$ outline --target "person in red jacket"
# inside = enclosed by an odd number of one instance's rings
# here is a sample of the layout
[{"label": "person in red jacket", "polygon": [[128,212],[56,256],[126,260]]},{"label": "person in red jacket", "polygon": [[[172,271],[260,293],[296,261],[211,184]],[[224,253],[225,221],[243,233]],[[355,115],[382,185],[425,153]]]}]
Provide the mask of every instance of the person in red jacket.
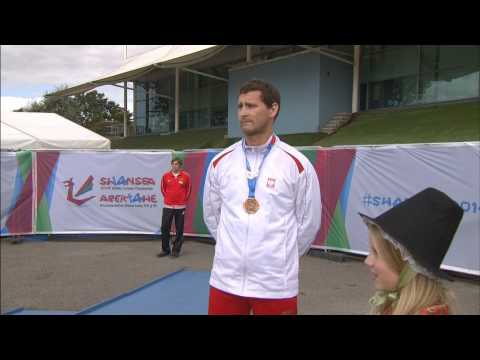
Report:
[{"label": "person in red jacket", "polygon": [[[162,240],[162,252],[156,256],[163,257],[171,254],[172,257],[178,257],[182,246],[183,240],[184,220],[186,205],[190,195],[191,187],[190,175],[185,171],[181,169],[183,163],[181,159],[175,158],[171,161],[172,168],[162,176],[161,185],[161,189],[164,199],[164,205],[163,209],[161,230]],[[170,231],[173,218],[175,219],[176,238],[170,250]]]}]

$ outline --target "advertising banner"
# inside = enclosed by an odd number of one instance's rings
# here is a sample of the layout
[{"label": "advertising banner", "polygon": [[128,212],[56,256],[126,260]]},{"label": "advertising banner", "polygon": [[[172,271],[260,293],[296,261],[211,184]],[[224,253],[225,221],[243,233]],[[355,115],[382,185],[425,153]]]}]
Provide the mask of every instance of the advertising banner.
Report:
[{"label": "advertising banner", "polygon": [[161,176],[169,170],[172,157],[172,152],[126,152],[118,151],[106,152],[84,151],[38,151],[37,156],[37,193],[38,203],[36,227],[38,233],[119,233],[158,233],[161,225],[163,198],[160,189]]},{"label": "advertising banner", "polygon": [[1,158],[1,220],[0,235],[32,234],[33,229],[33,183],[32,160],[32,152],[28,151],[10,152],[1,151]]},{"label": "advertising banner", "polygon": [[375,217],[424,189],[428,187],[434,187],[446,193],[460,205],[465,212],[452,244],[442,264],[445,269],[466,271],[470,273],[480,275],[480,181],[480,148],[478,143],[453,143],[447,144],[398,145],[384,146],[359,146],[349,149],[323,149],[318,152],[315,166],[320,179],[323,208],[321,229],[313,246],[341,249],[363,254],[368,254],[368,231],[357,212]]},{"label": "advertising banner", "polygon": [[[190,173],[192,185],[191,196],[186,207],[184,234],[209,237],[208,231],[203,221],[203,196],[205,176],[211,159],[222,150],[209,149],[176,152],[168,151],[40,151],[2,152],[1,195],[1,235],[37,233],[131,233],[160,234],[163,200],[160,185],[162,175],[169,170],[173,156],[183,159],[183,169]],[[314,166],[320,183],[322,207],[323,211],[318,216],[321,227],[313,244],[314,248],[334,249],[353,253],[368,254],[368,234],[358,212],[375,217],[427,187],[434,187],[446,193],[457,202],[465,212],[454,240],[444,260],[443,268],[480,275],[480,143],[455,143],[341,147],[326,148],[316,147],[298,148]]]}]

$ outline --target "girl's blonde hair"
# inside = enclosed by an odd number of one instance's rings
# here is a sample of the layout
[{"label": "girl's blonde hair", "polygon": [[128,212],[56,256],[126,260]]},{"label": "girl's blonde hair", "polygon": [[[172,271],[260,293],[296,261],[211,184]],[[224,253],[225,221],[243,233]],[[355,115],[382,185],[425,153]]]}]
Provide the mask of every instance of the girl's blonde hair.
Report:
[{"label": "girl's blonde hair", "polygon": [[[438,280],[430,278],[418,272],[412,280],[399,290],[399,295],[396,301],[392,302],[387,302],[379,306],[372,306],[370,314],[384,314],[387,308],[392,315],[412,315],[417,314],[422,309],[429,306],[447,304],[449,309],[449,313],[453,314],[454,298],[453,293],[449,290]],[[381,228],[373,224],[369,224],[368,228],[375,242],[376,247],[380,257],[391,267],[400,274],[406,263],[402,258],[399,250],[394,247],[389,241],[385,239]]]}]

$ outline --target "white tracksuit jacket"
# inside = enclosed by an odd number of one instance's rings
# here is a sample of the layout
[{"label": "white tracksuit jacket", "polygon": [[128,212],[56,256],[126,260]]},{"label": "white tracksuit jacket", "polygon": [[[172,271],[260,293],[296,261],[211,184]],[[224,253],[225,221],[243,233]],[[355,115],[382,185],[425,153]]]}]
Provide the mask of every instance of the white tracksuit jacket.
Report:
[{"label": "white tracksuit jacket", "polygon": [[307,158],[297,150],[273,135],[266,144],[246,151],[252,170],[259,168],[267,144],[273,139],[274,144],[263,165],[256,186],[255,197],[261,206],[255,214],[247,214],[242,205],[248,196],[245,158],[241,140],[215,156],[208,167],[205,181],[203,199],[203,209],[204,221],[216,241],[214,261],[210,279],[210,285],[220,290],[240,296],[262,298],[290,298],[298,295],[298,281],[299,257],[306,253],[320,228],[321,216],[321,204],[319,183],[315,170]]}]

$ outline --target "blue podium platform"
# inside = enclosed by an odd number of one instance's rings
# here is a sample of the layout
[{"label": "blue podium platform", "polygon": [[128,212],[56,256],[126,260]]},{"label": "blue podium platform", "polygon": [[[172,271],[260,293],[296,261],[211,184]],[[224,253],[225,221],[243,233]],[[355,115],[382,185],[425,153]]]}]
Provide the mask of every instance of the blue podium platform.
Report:
[{"label": "blue podium platform", "polygon": [[154,280],[138,288],[82,310],[80,312],[72,311],[41,310],[20,308],[12,310],[3,315],[206,315],[208,311],[209,281],[210,272],[206,271],[193,271],[182,269]]},{"label": "blue podium platform", "polygon": [[210,272],[206,271],[191,271],[183,269],[155,280],[141,287],[116,297],[80,311],[77,315],[206,315],[208,311],[209,281]]},{"label": "blue podium platform", "polygon": [[4,315],[73,315],[77,313],[74,311],[50,310],[32,309],[18,308],[5,313]]}]

